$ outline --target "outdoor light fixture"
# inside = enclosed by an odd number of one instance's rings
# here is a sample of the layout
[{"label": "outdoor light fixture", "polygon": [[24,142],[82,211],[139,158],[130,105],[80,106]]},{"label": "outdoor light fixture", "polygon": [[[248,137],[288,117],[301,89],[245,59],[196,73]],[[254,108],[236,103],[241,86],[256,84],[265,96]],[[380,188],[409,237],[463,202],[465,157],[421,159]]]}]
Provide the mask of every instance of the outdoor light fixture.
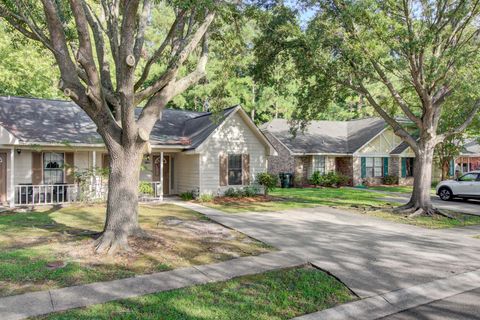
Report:
[{"label": "outdoor light fixture", "polygon": [[22,151],[21,149],[16,149],[17,154],[20,155]]}]

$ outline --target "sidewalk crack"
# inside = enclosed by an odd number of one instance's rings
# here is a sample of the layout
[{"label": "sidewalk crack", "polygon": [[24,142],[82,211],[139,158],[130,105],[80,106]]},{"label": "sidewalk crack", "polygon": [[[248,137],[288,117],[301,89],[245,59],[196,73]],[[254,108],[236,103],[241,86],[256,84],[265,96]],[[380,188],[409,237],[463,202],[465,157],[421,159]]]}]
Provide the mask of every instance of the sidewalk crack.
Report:
[{"label": "sidewalk crack", "polygon": [[55,311],[54,303],[53,300],[52,295],[50,289],[48,292],[49,294],[51,305],[53,311]]},{"label": "sidewalk crack", "polygon": [[389,304],[393,306],[395,305],[392,303],[382,295],[379,296]]}]

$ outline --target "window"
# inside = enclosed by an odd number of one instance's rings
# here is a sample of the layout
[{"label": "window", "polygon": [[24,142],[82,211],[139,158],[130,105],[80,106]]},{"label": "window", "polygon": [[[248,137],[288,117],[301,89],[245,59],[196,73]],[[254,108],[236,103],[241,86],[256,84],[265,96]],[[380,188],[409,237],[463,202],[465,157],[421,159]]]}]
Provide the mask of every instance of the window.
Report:
[{"label": "window", "polygon": [[44,180],[44,184],[59,184],[64,183],[64,153],[44,153],[43,156]]},{"label": "window", "polygon": [[242,183],[242,155],[240,154],[232,154],[228,155],[228,184],[231,185],[241,185]]},{"label": "window", "polygon": [[470,174],[466,174],[459,178],[459,181],[469,182],[472,181],[476,181],[477,179],[478,174],[474,173],[468,173]]},{"label": "window", "polygon": [[378,157],[372,158],[374,157],[367,157],[365,161],[366,167],[366,177],[382,177],[383,175],[383,158]]},{"label": "window", "polygon": [[406,177],[413,177],[414,175],[414,158],[406,158]]},{"label": "window", "polygon": [[311,174],[312,174],[317,171],[321,173],[321,174],[325,174],[325,156],[313,156],[312,170]]}]

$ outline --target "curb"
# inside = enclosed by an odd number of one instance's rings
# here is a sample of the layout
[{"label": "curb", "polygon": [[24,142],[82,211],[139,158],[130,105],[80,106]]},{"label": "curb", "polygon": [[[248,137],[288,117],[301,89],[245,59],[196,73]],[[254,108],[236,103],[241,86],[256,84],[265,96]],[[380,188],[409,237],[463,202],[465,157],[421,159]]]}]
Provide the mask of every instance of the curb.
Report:
[{"label": "curb", "polygon": [[480,269],[460,274],[447,278],[437,280],[420,285],[398,290],[352,302],[328,309],[294,318],[293,320],[312,320],[316,319],[335,320],[372,320],[381,318],[436,301],[441,300],[469,291],[480,288]]}]

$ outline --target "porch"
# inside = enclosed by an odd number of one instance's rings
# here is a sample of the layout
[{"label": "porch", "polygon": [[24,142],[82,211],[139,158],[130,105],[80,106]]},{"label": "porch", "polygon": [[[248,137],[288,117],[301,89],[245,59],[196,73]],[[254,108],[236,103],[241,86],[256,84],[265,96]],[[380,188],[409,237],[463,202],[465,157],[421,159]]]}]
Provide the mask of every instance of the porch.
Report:
[{"label": "porch", "polygon": [[[105,150],[68,150],[54,149],[42,152],[24,149],[13,149],[0,151],[0,187],[1,203],[10,207],[48,205],[81,202],[100,202],[106,200],[108,193],[108,178],[105,172],[109,163],[109,157]],[[145,156],[142,165],[139,189],[139,201],[162,201],[165,195],[175,194],[176,190],[174,175],[174,152],[155,151]]]}]

